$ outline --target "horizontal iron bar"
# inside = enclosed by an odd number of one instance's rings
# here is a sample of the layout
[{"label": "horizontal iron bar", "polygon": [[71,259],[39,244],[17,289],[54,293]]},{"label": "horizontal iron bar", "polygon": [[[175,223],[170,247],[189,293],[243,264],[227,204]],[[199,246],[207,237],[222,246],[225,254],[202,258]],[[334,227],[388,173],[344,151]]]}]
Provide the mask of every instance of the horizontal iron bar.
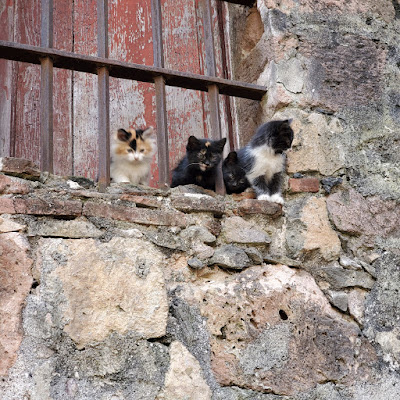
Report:
[{"label": "horizontal iron bar", "polygon": [[267,91],[266,87],[249,83],[234,81],[226,79],[170,70],[165,68],[129,63],[110,59],[84,55],[48,48],[39,47],[0,40],[0,58],[16,61],[39,64],[42,58],[49,57],[53,60],[54,66],[56,68],[66,69],[95,74],[99,68],[107,67],[111,77],[127,79],[153,83],[155,77],[160,76],[164,78],[166,85],[202,91],[207,91],[209,86],[214,84],[218,87],[221,94],[255,100],[260,100]]},{"label": "horizontal iron bar", "polygon": [[229,3],[233,3],[241,5],[249,6],[253,6],[256,0],[223,0]]}]

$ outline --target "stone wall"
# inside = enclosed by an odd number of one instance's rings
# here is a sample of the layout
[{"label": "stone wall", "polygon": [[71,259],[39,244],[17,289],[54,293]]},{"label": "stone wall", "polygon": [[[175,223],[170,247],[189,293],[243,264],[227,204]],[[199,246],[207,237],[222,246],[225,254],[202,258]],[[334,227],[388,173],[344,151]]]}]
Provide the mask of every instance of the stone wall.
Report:
[{"label": "stone wall", "polygon": [[87,399],[252,400],[383,400],[400,398],[400,291],[400,170],[399,163],[400,89],[399,6],[397,1],[289,0],[261,0],[251,9],[231,4],[233,66],[237,78],[266,85],[269,91],[262,103],[238,102],[238,127],[240,140],[244,145],[260,122],[274,118],[294,118],[295,143],[288,154],[283,206],[253,199],[252,193],[223,197],[190,185],[165,191],[127,185],[112,185],[104,194],[97,191],[93,182],[82,178],[62,178],[41,173],[27,161],[11,159],[0,160],[0,398],[4,400]]},{"label": "stone wall", "polygon": [[[397,301],[399,276],[398,257],[378,244],[395,239],[399,216],[392,201],[364,198],[353,189],[335,188],[328,197],[319,178],[290,178],[286,206],[253,199],[253,193],[223,197],[192,185],[165,191],[128,185],[113,185],[104,193],[99,193],[92,181],[81,178],[62,178],[41,173],[27,161],[3,158],[0,164],[0,248],[1,278],[0,303],[1,333],[0,394],[2,399],[218,399],[364,399],[365,393],[379,400],[383,390],[395,396],[400,393],[400,385],[396,373],[400,359],[399,354]],[[351,249],[354,245],[360,251],[356,257]]]}]

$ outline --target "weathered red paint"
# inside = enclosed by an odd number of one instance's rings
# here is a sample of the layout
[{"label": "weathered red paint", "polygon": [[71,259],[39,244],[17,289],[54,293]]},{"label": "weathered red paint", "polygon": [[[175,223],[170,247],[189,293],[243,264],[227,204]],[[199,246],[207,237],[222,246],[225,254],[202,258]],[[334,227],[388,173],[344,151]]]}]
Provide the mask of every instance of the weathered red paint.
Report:
[{"label": "weathered red paint", "polygon": [[[84,73],[55,70],[54,81],[54,173],[65,175],[75,174],[96,179],[98,162],[97,125],[97,77]],[[8,133],[1,138],[0,151],[5,155],[12,154],[10,132],[15,132],[15,156],[27,158],[39,164],[39,136],[40,67],[15,62],[14,87],[12,81],[11,62],[0,60],[0,105],[5,111],[0,120],[2,131]],[[202,11],[199,6],[200,0],[162,0],[163,40],[166,67],[178,70],[204,74],[204,34],[202,24]],[[109,0],[109,58],[149,65],[153,65],[153,52],[150,1],[134,0]],[[170,167],[173,168],[184,154],[188,136],[210,137],[210,113],[207,93],[183,89],[167,87],[167,100]],[[54,48],[92,55],[97,55],[97,0],[65,0],[54,2]],[[110,122],[111,134],[120,127],[143,127],[155,124],[155,92],[153,84],[110,78]],[[2,39],[35,45],[40,44],[40,0],[17,0],[6,2],[7,10],[0,10],[0,34]],[[222,77],[222,70],[218,65],[221,61],[218,38],[217,13],[213,11],[214,36],[216,41],[217,75]],[[151,185],[156,185],[158,178],[157,159],[152,166]],[[223,136],[225,136],[224,109],[220,103]],[[15,119],[11,119],[11,105],[15,106]],[[12,100],[13,89],[16,95]]]}]

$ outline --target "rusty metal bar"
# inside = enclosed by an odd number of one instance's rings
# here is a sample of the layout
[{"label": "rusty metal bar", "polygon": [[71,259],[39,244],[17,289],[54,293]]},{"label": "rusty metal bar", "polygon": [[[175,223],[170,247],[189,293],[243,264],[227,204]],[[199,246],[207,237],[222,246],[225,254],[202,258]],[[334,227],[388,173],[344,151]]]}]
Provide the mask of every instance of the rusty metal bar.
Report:
[{"label": "rusty metal bar", "polygon": [[[160,187],[168,187],[170,183],[169,150],[167,120],[166,95],[166,86],[165,81],[162,75],[154,77],[156,100],[156,113],[157,135],[158,163],[159,179],[158,179]],[[162,68],[164,67],[164,60],[162,34],[162,27],[161,4],[160,0],[151,0],[152,24],[154,66]]]},{"label": "rusty metal bar", "polygon": [[[214,45],[212,19],[211,0],[202,0],[203,10],[204,37],[205,45],[205,58],[207,75],[211,77],[216,77],[216,65]],[[219,104],[219,89],[217,85],[211,84],[208,88],[210,106],[211,138],[215,140],[220,140],[222,137]],[[223,179],[221,166],[219,166],[217,170],[216,185],[216,192],[219,194],[225,194],[225,189]]]},{"label": "rusty metal bar", "polygon": [[[228,66],[228,60],[226,48],[226,42],[225,29],[223,5],[222,1],[217,0],[216,5],[217,10],[218,24],[219,34],[221,46],[222,70],[223,78],[229,79]],[[224,100],[225,112],[227,117],[228,139],[228,145],[231,151],[233,151],[235,147],[234,144],[233,123],[232,118],[232,113],[230,97],[225,95],[223,99]]]},{"label": "rusty metal bar", "polygon": [[[98,187],[100,191],[105,191],[110,182],[110,126],[109,103],[109,72],[107,66],[100,66],[97,71],[98,77],[98,143],[99,151],[98,174]],[[104,58],[108,58],[108,0],[97,0],[97,36],[98,56]]]},{"label": "rusty metal bar", "polygon": [[267,91],[266,87],[249,83],[240,82],[216,77],[212,77],[176,71],[158,67],[135,64],[98,57],[75,54],[75,53],[28,45],[19,44],[14,42],[4,41],[0,41],[0,58],[16,61],[26,62],[34,64],[40,64],[40,59],[44,57],[51,57],[55,68],[59,68],[95,74],[97,74],[97,69],[101,67],[107,67],[109,70],[109,75],[116,78],[120,78],[145,82],[154,82],[155,77],[159,76],[163,76],[167,86],[172,86],[203,91],[208,91],[208,86],[214,84],[218,87],[221,94],[255,100],[261,100]]},{"label": "rusty metal bar", "polygon": [[[257,0],[224,0],[225,2],[237,4],[242,5],[249,6],[249,7],[253,6],[256,1]],[[217,1],[218,3],[218,0]]]},{"label": "rusty metal bar", "polygon": [[[53,173],[53,61],[49,56],[40,58],[41,70],[40,106],[40,160],[41,170]],[[53,0],[42,0],[41,5],[41,46],[49,48],[53,46]]]}]

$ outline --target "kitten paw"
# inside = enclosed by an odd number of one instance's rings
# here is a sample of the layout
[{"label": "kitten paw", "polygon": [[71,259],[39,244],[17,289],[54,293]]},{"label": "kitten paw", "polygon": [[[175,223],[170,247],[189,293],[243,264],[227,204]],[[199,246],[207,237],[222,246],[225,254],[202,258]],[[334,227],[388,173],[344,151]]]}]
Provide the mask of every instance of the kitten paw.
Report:
[{"label": "kitten paw", "polygon": [[267,194],[262,194],[257,197],[258,200],[263,200],[271,202],[274,202],[283,205],[284,203],[284,201],[281,195],[276,193],[271,196]]}]

